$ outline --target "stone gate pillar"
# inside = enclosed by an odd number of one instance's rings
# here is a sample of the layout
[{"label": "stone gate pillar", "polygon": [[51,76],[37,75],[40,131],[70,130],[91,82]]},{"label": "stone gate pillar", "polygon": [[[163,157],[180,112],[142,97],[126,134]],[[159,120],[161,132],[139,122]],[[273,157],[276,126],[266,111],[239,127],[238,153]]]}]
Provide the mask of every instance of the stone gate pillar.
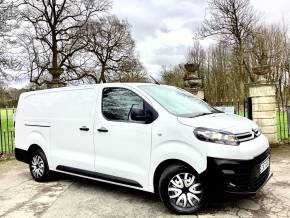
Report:
[{"label": "stone gate pillar", "polygon": [[261,128],[262,133],[267,137],[270,143],[277,143],[277,138],[276,109],[276,91],[275,84],[263,84],[258,83],[254,84],[250,84],[249,87],[249,95],[252,99],[252,111],[253,121],[255,121]]}]

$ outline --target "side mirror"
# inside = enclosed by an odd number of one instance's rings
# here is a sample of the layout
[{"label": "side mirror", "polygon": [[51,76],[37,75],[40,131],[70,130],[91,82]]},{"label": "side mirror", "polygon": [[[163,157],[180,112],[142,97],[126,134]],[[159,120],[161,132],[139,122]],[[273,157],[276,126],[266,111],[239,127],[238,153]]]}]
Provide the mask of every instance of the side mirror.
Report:
[{"label": "side mirror", "polygon": [[141,121],[145,122],[146,120],[145,111],[142,109],[132,107],[131,109],[130,116],[131,120],[135,121],[139,121],[139,122]]}]

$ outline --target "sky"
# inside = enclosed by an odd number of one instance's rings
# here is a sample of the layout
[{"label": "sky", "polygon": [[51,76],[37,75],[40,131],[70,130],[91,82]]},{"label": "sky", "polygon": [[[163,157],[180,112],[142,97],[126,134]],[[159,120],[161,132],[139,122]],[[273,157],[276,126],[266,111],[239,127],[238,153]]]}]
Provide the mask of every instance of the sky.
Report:
[{"label": "sky", "polygon": [[[113,11],[119,18],[127,19],[132,27],[132,35],[136,42],[137,51],[143,64],[151,76],[159,79],[159,73],[162,65],[172,66],[184,62],[186,53],[188,49],[193,43],[193,35],[200,25],[206,13],[207,0],[114,0]],[[275,23],[283,20],[286,25],[290,24],[290,0],[251,0],[252,5],[261,15],[265,23]],[[205,47],[212,43],[212,40],[205,40],[201,43]]]}]

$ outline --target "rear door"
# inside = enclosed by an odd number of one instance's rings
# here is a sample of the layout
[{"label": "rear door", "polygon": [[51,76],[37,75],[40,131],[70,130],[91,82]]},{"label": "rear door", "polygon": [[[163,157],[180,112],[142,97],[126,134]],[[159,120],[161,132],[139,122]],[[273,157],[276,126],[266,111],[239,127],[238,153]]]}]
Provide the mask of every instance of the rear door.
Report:
[{"label": "rear door", "polygon": [[101,94],[101,103],[98,109],[98,120],[95,124],[94,142],[95,144],[95,167],[97,172],[104,174],[113,176],[117,178],[115,181],[129,185],[138,186],[144,186],[147,182],[151,148],[151,135],[152,123],[146,124],[130,120],[129,113],[132,106],[142,109],[146,103],[143,98],[134,91],[127,88],[117,87],[104,87]]}]

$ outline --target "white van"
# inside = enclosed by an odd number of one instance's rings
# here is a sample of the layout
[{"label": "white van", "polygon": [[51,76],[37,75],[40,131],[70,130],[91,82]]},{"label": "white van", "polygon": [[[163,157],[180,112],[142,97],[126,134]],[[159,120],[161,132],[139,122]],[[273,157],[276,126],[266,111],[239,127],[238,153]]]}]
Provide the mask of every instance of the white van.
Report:
[{"label": "white van", "polygon": [[232,114],[220,112],[193,95],[181,89],[165,85],[134,83],[114,83],[52,89],[25,93],[20,96],[16,114],[15,133],[15,155],[17,159],[29,164],[32,177],[37,181],[42,182],[47,180],[51,172],[55,171],[151,192],[158,193],[166,206],[176,213],[189,214],[200,210],[206,202],[207,196],[213,191],[220,190],[235,194],[255,194],[268,180],[271,176],[269,160],[269,143],[256,124],[248,119]]}]

